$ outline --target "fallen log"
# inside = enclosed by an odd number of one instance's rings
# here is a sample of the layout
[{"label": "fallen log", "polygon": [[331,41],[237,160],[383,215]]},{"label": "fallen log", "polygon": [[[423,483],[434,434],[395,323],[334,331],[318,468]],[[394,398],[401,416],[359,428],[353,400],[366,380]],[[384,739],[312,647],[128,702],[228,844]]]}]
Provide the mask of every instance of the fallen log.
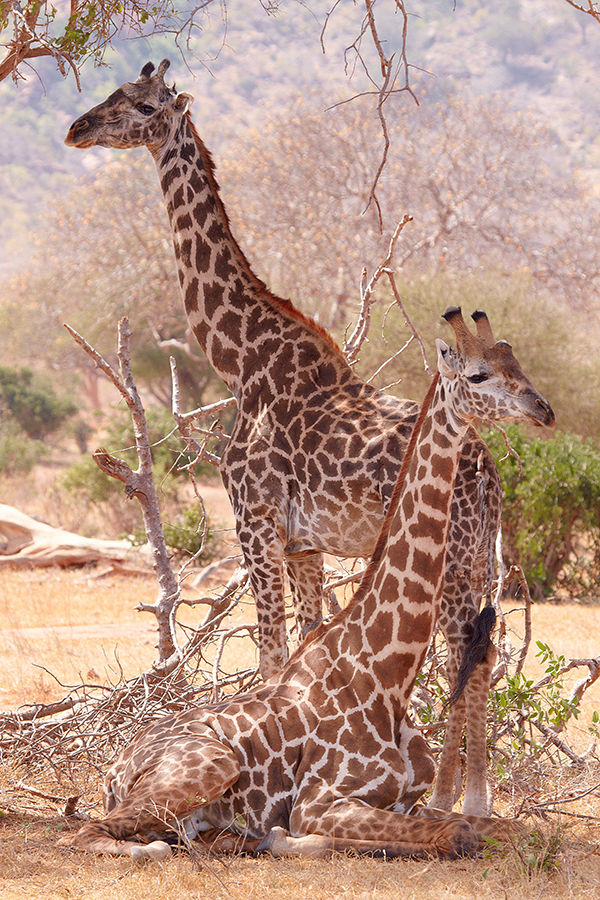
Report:
[{"label": "fallen log", "polygon": [[126,540],[104,540],[84,537],[52,526],[33,518],[11,506],[0,504],[0,567],[39,567],[83,565],[100,561],[110,561],[121,562],[134,556],[139,552]]}]

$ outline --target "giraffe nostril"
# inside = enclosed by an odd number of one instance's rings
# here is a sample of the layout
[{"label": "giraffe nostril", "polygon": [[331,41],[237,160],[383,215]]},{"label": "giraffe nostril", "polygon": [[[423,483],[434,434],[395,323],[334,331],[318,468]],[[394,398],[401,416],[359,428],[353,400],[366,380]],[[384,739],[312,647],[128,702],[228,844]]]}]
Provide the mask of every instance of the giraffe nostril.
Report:
[{"label": "giraffe nostril", "polygon": [[74,132],[81,130],[87,127],[88,123],[87,119],[79,119],[72,125],[71,130]]}]

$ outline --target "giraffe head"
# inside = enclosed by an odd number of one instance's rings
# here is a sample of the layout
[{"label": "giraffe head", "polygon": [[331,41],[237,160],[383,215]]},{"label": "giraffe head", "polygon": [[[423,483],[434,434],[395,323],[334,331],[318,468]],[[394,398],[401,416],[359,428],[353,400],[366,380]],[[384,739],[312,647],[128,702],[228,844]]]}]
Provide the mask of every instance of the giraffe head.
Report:
[{"label": "giraffe head", "polygon": [[83,149],[96,145],[120,149],[145,146],[152,150],[165,145],[194,100],[191,94],[177,93],[174,87],[165,85],[164,76],[170,64],[166,58],[159,65],[157,72],[153,76],[154,66],[151,62],[144,65],[136,82],[123,84],[103,102],[76,120],[71,126],[65,140],[67,145]]},{"label": "giraffe head", "polygon": [[549,404],[525,376],[508,343],[504,341],[496,342],[487,315],[482,311],[475,311],[472,316],[476,324],[476,334],[472,333],[464,321],[459,307],[449,307],[443,316],[455,331],[457,345],[456,352],[441,340],[437,339],[438,357],[438,370],[455,397],[453,407],[456,414],[466,419],[479,418],[499,421],[506,419],[528,421],[537,426],[554,427],[555,416]]}]

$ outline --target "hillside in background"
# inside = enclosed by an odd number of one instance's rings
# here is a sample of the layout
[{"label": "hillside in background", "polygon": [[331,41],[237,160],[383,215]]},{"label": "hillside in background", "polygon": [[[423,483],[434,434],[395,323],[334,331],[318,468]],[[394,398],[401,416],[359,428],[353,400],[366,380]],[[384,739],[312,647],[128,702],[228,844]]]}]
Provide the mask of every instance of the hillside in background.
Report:
[{"label": "hillside in background", "polygon": [[596,179],[600,163],[600,71],[598,64],[600,45],[600,27],[589,17],[570,8],[564,0],[504,0],[496,5],[483,0],[458,0],[455,12],[446,0],[429,0],[421,18],[411,24],[410,53],[436,77],[450,77],[468,82],[476,91],[486,95],[496,92],[512,95],[516,106],[536,112],[544,123],[554,129],[559,142],[564,143],[565,159],[578,167],[594,171]]},{"label": "hillside in background", "polygon": [[[300,90],[325,89],[332,103],[371,87],[355,56],[343,53],[354,38],[360,22],[360,8],[340,6],[328,24],[322,49],[320,38],[327,5],[313,4],[315,12],[300,4],[291,4],[270,16],[256,0],[236,0],[229,5],[226,36],[218,15],[191,48],[205,63],[187,57],[191,72],[167,37],[121,42],[107,55],[108,69],[84,68],[83,93],[78,94],[73,78],[63,79],[48,60],[41,60],[30,79],[17,85],[7,80],[1,84],[2,126],[0,133],[0,276],[25,265],[30,254],[29,232],[39,227],[44,210],[111,155],[110,151],[75,152],[62,145],[70,121],[125,80],[132,80],[148,58],[171,57],[173,78],[196,96],[193,117],[219,161],[219,152],[249,125],[260,125],[263,114],[285,103]],[[516,106],[529,108],[552,128],[561,151],[561,170],[577,170],[597,183],[600,164],[599,112],[600,106],[600,27],[589,17],[574,10],[563,0],[505,0],[500,4],[490,4],[485,0],[446,0],[414,0],[410,5],[408,52],[415,82],[428,88],[428,101],[435,96],[435,86],[451,79],[469,83],[476,92],[509,94]],[[380,19],[387,50],[400,48],[400,21],[389,9]],[[414,103],[406,94],[402,108],[409,117]],[[363,46],[368,64],[375,66],[375,60],[365,41]]]}]

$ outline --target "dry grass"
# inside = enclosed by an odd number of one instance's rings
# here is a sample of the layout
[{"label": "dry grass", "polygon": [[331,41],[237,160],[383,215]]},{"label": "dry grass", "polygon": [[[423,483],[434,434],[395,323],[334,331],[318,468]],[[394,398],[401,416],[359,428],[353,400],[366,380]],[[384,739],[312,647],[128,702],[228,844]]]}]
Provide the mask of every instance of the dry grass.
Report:
[{"label": "dry grass", "polygon": [[[67,789],[48,778],[43,784],[13,770],[8,759],[0,770],[0,875],[1,897],[37,900],[60,898],[119,898],[135,900],[206,898],[317,900],[321,898],[457,898],[588,898],[600,897],[600,824],[591,816],[600,815],[598,790],[566,807],[560,821],[554,814],[541,824],[547,842],[552,842],[561,824],[557,865],[545,862],[545,848],[517,848],[485,858],[453,862],[431,861],[388,862],[340,857],[328,861],[253,859],[212,859],[202,868],[183,854],[163,864],[138,865],[127,859],[97,858],[57,848],[56,839],[66,822],[60,814]],[[121,668],[128,677],[146,668],[155,656],[151,618],[133,611],[139,600],[154,600],[156,591],[153,579],[133,579],[114,576],[98,580],[93,570],[13,572],[0,569],[0,650],[3,662],[0,677],[0,708],[14,708],[20,704],[59,698],[65,692],[44,669],[52,672],[64,683],[74,684],[91,674],[96,683],[115,681]],[[599,655],[600,608],[571,606],[534,606],[534,638],[543,640],[568,657]],[[591,788],[600,781],[596,763],[586,772],[563,770],[545,774],[531,789],[536,798]],[[596,684],[586,695],[584,713],[577,728],[581,747],[591,741],[586,725],[591,708],[600,708],[600,685]],[[232,651],[239,666],[252,664],[257,654],[247,638]],[[27,785],[59,799],[55,803],[36,797],[17,785],[21,779]],[[196,621],[205,614],[203,607],[185,612],[190,621]],[[236,615],[248,622],[253,611],[250,604]],[[499,795],[496,806],[507,812],[509,800]],[[529,665],[532,676],[538,674],[533,658]]]},{"label": "dry grass", "polygon": [[[65,572],[58,570],[0,570],[0,654],[2,658],[2,674],[0,678],[0,709],[12,709],[21,704],[61,699],[65,692],[63,686],[89,682],[108,684],[118,681],[121,671],[126,679],[148,668],[156,657],[154,619],[150,614],[136,612],[135,607],[140,602],[154,603],[157,593],[154,576],[135,578],[112,575],[98,579],[96,569],[92,568]],[[238,641],[226,652],[235,657],[238,667],[255,665],[257,657],[255,646],[248,639],[241,650]],[[179,618],[182,623],[190,625],[198,624],[206,613],[206,605],[193,608],[182,607]],[[232,626],[242,621],[255,621],[254,606],[250,597],[231,620]],[[198,592],[185,590],[186,597],[195,598]]]},{"label": "dry grass", "polygon": [[139,865],[126,858],[93,857],[57,848],[55,841],[62,820],[42,810],[36,813],[7,815],[0,870],[3,899],[20,900],[24,895],[32,900],[53,900],[59,898],[106,900],[183,900],[201,898],[216,900],[263,900],[274,897],[284,900],[326,900],[343,897],[352,900],[390,900],[400,898],[426,900],[511,897],[511,900],[593,898],[600,896],[600,857],[597,846],[598,832],[563,837],[558,866],[548,871],[526,871],[516,849],[503,856],[455,861],[384,861],[338,857],[327,861],[230,858],[209,860],[202,869],[182,854],[162,864]]}]

